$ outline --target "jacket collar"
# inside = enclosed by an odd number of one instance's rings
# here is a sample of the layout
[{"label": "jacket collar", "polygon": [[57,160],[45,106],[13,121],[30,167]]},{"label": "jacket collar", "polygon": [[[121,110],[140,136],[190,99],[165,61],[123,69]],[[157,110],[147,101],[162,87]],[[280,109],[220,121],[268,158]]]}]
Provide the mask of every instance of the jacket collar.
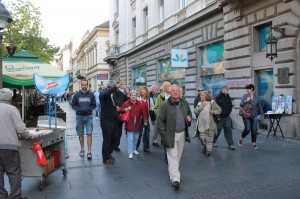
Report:
[{"label": "jacket collar", "polygon": [[4,100],[0,100],[0,103],[8,104],[11,105],[10,101]]}]

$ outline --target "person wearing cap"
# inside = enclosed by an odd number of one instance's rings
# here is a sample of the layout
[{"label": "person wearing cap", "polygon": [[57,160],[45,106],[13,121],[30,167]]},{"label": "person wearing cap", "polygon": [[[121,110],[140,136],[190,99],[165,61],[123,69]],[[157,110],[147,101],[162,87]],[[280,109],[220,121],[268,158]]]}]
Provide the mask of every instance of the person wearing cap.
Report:
[{"label": "person wearing cap", "polygon": [[[0,90],[0,128],[0,198],[21,198],[21,166],[19,150],[21,146],[19,139],[19,137],[22,139],[34,139],[36,135],[30,134],[24,123],[21,118],[19,110],[15,107],[11,105],[11,100],[13,96],[13,93],[10,89],[4,88]],[[6,173],[9,179],[10,187],[10,193],[7,192],[4,187],[4,173]]]},{"label": "person wearing cap", "polygon": [[117,83],[114,82],[116,81],[109,81],[107,85],[107,88],[103,90],[100,94],[101,114],[101,126],[103,138],[102,149],[102,153],[103,163],[107,165],[113,165],[115,161],[115,157],[112,156],[113,151],[118,139],[118,127],[117,123],[120,119],[119,115],[117,112],[117,108],[112,96],[112,94],[120,88],[123,82],[122,81]]},{"label": "person wearing cap", "polygon": [[215,100],[217,104],[221,107],[222,111],[219,115],[220,120],[217,124],[217,133],[214,137],[213,142],[213,146],[215,147],[219,146],[216,143],[219,136],[223,128],[224,130],[224,136],[226,140],[228,145],[228,149],[233,150],[235,150],[234,143],[233,145],[232,130],[232,122],[230,116],[232,109],[233,105],[232,104],[232,100],[228,92],[229,88],[227,85],[223,85],[222,87],[221,85],[220,93],[216,96]]},{"label": "person wearing cap", "polygon": [[133,159],[133,154],[138,155],[139,153],[136,149],[137,144],[142,128],[142,124],[141,122],[143,121],[144,126],[150,125],[148,123],[147,111],[143,106],[142,102],[138,101],[137,98],[137,91],[131,91],[130,94],[130,99],[125,102],[124,103],[118,111],[118,112],[123,113],[130,111],[129,117],[129,121],[125,123],[125,130],[127,131],[128,149],[129,159]]}]

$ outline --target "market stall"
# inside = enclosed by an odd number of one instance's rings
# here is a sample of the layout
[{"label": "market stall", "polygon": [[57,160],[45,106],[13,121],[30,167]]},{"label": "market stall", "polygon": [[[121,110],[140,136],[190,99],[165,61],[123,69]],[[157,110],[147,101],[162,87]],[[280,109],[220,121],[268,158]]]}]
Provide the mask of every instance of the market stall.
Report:
[{"label": "market stall", "polygon": [[21,160],[22,176],[29,177],[40,177],[40,190],[42,190],[45,184],[45,177],[58,169],[62,169],[64,177],[67,173],[65,164],[66,152],[66,135],[65,137],[66,123],[61,119],[57,118],[58,107],[56,101],[57,97],[64,95],[70,83],[70,75],[66,74],[59,70],[40,60],[35,56],[25,51],[21,51],[13,56],[5,59],[3,63],[3,81],[5,87],[15,89],[22,89],[22,92],[18,92],[18,100],[22,99],[22,118],[25,119],[25,107],[32,103],[33,99],[37,98],[38,100],[36,109],[33,107],[29,108],[35,112],[40,111],[36,118],[38,118],[34,128],[30,128],[30,132],[36,135],[37,139],[30,141],[22,140],[21,143],[20,156]]},{"label": "market stall", "polygon": [[[14,55],[3,59],[3,87],[14,89],[18,89],[20,91],[18,94],[18,98],[15,99],[15,104],[21,107],[20,113],[21,111],[22,118],[25,122],[25,117],[26,109],[29,110],[29,107],[34,104],[38,106],[41,105],[40,101],[42,101],[35,91],[29,89],[34,89],[34,84],[33,75],[36,74],[46,78],[55,78],[62,77],[67,74],[62,71],[53,67],[47,63],[42,61],[35,55],[31,54],[24,50],[22,50]],[[41,110],[38,107],[37,110]]]}]

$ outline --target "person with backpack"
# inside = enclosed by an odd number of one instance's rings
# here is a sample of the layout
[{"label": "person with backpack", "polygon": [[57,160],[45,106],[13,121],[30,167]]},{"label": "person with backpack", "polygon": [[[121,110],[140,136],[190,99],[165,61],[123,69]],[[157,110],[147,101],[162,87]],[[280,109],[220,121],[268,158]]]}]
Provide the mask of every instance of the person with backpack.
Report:
[{"label": "person with backpack", "polygon": [[259,97],[254,93],[255,88],[253,84],[250,84],[245,87],[246,89],[247,94],[245,94],[242,98],[240,105],[241,108],[240,113],[243,119],[245,127],[238,142],[238,145],[241,146],[243,145],[243,139],[251,132],[252,149],[258,149],[257,144],[256,146],[257,130],[257,124],[258,120],[257,118],[258,114],[258,110],[263,119],[263,111]]},{"label": "person with backpack", "polygon": [[[163,92],[157,96],[154,108],[154,111],[157,116],[158,112],[158,111],[161,104],[170,97],[171,92],[170,87],[171,87],[171,83],[167,81],[163,83],[163,86],[164,92]],[[153,137],[153,146],[158,147],[159,147],[158,141],[159,139],[159,135],[155,129]]]}]

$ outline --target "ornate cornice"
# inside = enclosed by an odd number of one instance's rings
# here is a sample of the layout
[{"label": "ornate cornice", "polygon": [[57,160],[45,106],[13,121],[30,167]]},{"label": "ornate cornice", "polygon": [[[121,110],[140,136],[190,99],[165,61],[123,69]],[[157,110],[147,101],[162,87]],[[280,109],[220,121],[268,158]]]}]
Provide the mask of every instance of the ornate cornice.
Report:
[{"label": "ornate cornice", "polygon": [[219,2],[219,6],[223,7],[224,6],[228,5],[228,7],[229,7],[231,11],[233,11],[236,16],[235,19],[236,21],[241,20],[241,14],[242,4],[242,0],[216,0]]}]

